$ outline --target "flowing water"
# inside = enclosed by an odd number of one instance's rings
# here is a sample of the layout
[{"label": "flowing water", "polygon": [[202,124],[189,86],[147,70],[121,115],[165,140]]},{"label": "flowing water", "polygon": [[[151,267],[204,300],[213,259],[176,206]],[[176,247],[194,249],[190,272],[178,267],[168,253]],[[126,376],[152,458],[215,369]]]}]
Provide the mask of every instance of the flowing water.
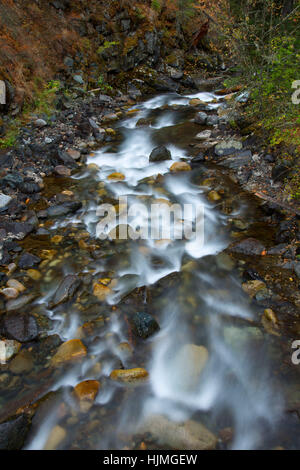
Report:
[{"label": "flowing water", "polygon": [[[203,92],[190,96],[171,94],[157,96],[135,106],[135,111],[114,125],[118,138],[88,157],[88,163],[97,164],[83,170],[64,182],[83,203],[83,208],[72,216],[57,220],[47,226],[50,235],[31,237],[31,244],[44,249],[49,249],[49,238],[62,234],[63,243],[54,246],[56,256],[44,263],[44,273],[38,285],[37,297],[31,309],[47,322],[47,334],[66,340],[81,338],[87,347],[87,355],[79,361],[53,370],[49,365],[51,354],[44,360],[36,359],[34,370],[17,385],[24,391],[38,385],[45,387],[43,393],[51,391],[49,398],[39,406],[27,445],[27,449],[43,449],[53,428],[58,425],[64,430],[61,448],[104,449],[138,449],[143,441],[148,448],[169,448],[158,430],[152,435],[145,423],[155,416],[158,423],[164,416],[166,423],[199,422],[216,435],[226,428],[233,435],[225,446],[235,449],[247,449],[273,447],[286,443],[279,430],[284,406],[277,379],[273,374],[272,347],[257,324],[257,312],[241,289],[240,265],[223,252],[232,240],[232,219],[239,218],[254,224],[258,209],[219,167],[201,164],[191,171],[171,172],[170,167],[176,161],[190,161],[198,149],[189,145],[201,128],[193,122],[195,111],[188,103],[192,97],[207,102],[212,111],[221,105],[213,93]],[[111,203],[118,207],[119,214],[126,199],[128,210],[138,203],[144,204],[132,215],[131,224],[141,230],[149,229],[150,219],[144,208],[161,201],[202,208],[204,216],[204,238],[189,239],[164,236],[159,240],[145,237],[137,240],[96,239],[99,216],[97,209],[101,203]],[[66,274],[76,274],[82,279],[84,287],[79,298],[51,309],[51,299],[59,283]],[[147,339],[134,338],[127,319],[137,311],[147,311],[157,319],[161,330]],[[88,379],[100,381],[101,386],[93,406],[86,412],[80,411],[71,389],[78,383]],[[149,379],[136,385],[119,383],[110,379],[111,370],[123,368],[144,367],[149,373]],[[157,145],[165,145],[171,152],[172,160],[149,163],[149,154]],[[99,301],[92,294],[93,283],[98,279],[107,287],[105,300]],[[214,204],[206,196],[212,188],[217,189],[222,198]],[[116,172],[123,173],[125,179],[109,180],[108,176]],[[112,218],[105,232],[111,234],[117,224]],[[193,214],[183,213],[186,222],[193,227]],[[184,222],[179,217],[174,224],[180,231]],[[202,371],[199,364],[203,359],[206,364]],[[139,125],[139,119],[144,119],[144,126]],[[84,336],[82,325],[87,327]]]}]

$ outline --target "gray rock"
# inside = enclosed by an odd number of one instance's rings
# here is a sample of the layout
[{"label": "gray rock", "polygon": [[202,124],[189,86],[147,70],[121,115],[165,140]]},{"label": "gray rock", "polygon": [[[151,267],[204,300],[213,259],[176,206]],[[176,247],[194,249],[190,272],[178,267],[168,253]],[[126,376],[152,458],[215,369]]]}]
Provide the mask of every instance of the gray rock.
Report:
[{"label": "gray rock", "polygon": [[34,123],[35,127],[39,128],[43,128],[43,127],[47,126],[47,122],[43,119],[37,119]]},{"label": "gray rock", "polygon": [[216,115],[210,115],[209,117],[208,115],[207,121],[207,125],[212,125],[210,126],[218,125],[219,121],[219,117]]},{"label": "gray rock", "polygon": [[84,81],[81,75],[74,75],[73,78],[74,81],[82,85],[84,84]]},{"label": "gray rock", "polygon": [[6,209],[12,199],[11,197],[2,193],[0,193],[0,211]]},{"label": "gray rock", "polygon": [[248,238],[246,239],[241,241],[235,242],[229,247],[230,251],[233,252],[251,256],[252,255],[259,255],[265,250],[265,246],[259,241],[253,238]]},{"label": "gray rock", "polygon": [[152,335],[157,331],[159,330],[159,326],[157,322],[153,316],[145,312],[138,312],[130,319],[133,329],[133,330],[136,335],[137,336],[145,339]]},{"label": "gray rock", "polygon": [[215,150],[215,154],[218,156],[224,156],[231,155],[237,152],[243,148],[243,146],[242,142],[234,140],[230,140],[226,142],[222,142],[216,145]]},{"label": "gray rock", "polygon": [[206,130],[196,135],[196,139],[199,140],[205,140],[210,138],[212,133],[212,131],[210,130]]},{"label": "gray rock", "polygon": [[52,306],[56,306],[71,299],[79,287],[81,283],[80,279],[75,275],[67,275],[62,281],[59,286],[54,295]]},{"label": "gray rock", "polygon": [[208,115],[204,112],[198,112],[195,117],[194,122],[201,125],[205,125],[207,121]]},{"label": "gray rock", "polygon": [[156,162],[168,160],[171,160],[171,153],[165,146],[161,146],[154,149],[153,149],[149,157],[149,161],[152,162]]},{"label": "gray rock", "polygon": [[24,343],[32,341],[38,336],[38,327],[35,319],[33,316],[21,313],[10,313],[12,314],[7,314],[1,322],[0,327],[3,335],[9,339],[13,339],[21,343]]},{"label": "gray rock", "polygon": [[24,253],[20,258],[18,263],[20,268],[22,269],[26,269],[31,268],[40,263],[41,261],[42,260],[38,257],[29,253]]},{"label": "gray rock", "polygon": [[240,152],[231,156],[227,157],[220,162],[220,164],[229,168],[234,169],[239,169],[246,165],[248,165],[251,161],[252,156],[252,152],[249,150],[245,150],[247,151]]},{"label": "gray rock", "polygon": [[80,209],[82,207],[82,203],[79,201],[69,201],[71,202],[66,202],[62,204],[49,207],[47,210],[45,215],[50,217],[54,217],[63,216],[68,214],[73,213]]},{"label": "gray rock", "polygon": [[13,418],[5,422],[0,424],[0,450],[21,450],[24,445],[27,436],[31,426],[31,422],[29,416],[24,413],[24,414]]}]

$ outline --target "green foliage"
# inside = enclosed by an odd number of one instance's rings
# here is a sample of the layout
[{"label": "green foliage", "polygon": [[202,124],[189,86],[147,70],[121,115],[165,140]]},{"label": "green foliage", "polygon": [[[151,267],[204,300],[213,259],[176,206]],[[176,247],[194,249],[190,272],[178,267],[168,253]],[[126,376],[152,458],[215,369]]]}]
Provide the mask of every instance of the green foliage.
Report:
[{"label": "green foliage", "polygon": [[158,12],[162,11],[161,10],[161,5],[160,0],[152,0],[151,4],[151,8]]},{"label": "green foliage", "polygon": [[0,148],[7,148],[12,147],[15,145],[18,134],[18,125],[16,121],[12,121],[9,126],[8,130],[6,132],[5,137],[1,138],[0,139]]},{"label": "green foliage", "polygon": [[98,87],[103,91],[108,92],[114,91],[113,90],[113,89],[110,85],[105,82],[103,75],[100,75],[97,82]]},{"label": "green foliage", "polygon": [[101,55],[104,52],[108,49],[109,49],[114,46],[118,45],[120,43],[117,41],[105,41],[103,45],[98,48],[97,53]]}]

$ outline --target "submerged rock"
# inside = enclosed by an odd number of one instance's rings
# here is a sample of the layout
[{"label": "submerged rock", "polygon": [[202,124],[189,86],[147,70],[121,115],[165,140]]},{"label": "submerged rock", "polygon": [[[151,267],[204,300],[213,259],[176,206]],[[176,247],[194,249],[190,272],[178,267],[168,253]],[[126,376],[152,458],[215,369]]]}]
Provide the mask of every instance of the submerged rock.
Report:
[{"label": "submerged rock", "polygon": [[53,306],[56,306],[71,299],[79,287],[81,283],[81,280],[75,275],[67,275],[60,284],[54,295],[54,297],[52,303]]},{"label": "submerged rock", "polygon": [[154,149],[153,149],[149,157],[149,161],[152,162],[156,162],[168,160],[171,160],[171,153],[165,146],[161,146]]},{"label": "submerged rock", "polygon": [[46,443],[43,450],[54,450],[58,448],[65,438],[67,434],[66,430],[57,424],[51,431],[49,435]]},{"label": "submerged rock", "polygon": [[59,365],[63,363],[79,359],[87,355],[87,350],[81,340],[77,339],[72,339],[60,345],[56,353],[52,358],[51,363],[52,366]]},{"label": "submerged rock", "polygon": [[92,406],[99,391],[100,385],[99,381],[93,380],[88,380],[80,383],[75,386],[74,391],[76,397],[79,401],[80,411],[83,412],[87,412]]},{"label": "submerged rock", "polygon": [[20,257],[19,262],[19,267],[22,269],[26,269],[31,268],[40,263],[41,261],[42,260],[38,257],[29,253],[25,253]]},{"label": "submerged rock", "polygon": [[161,415],[153,415],[148,418],[139,429],[139,433],[150,433],[154,441],[160,446],[166,446],[178,450],[211,450],[215,449],[217,442],[217,438],[214,434],[201,424],[195,421],[189,420],[185,422],[176,423]]},{"label": "submerged rock", "polygon": [[149,375],[147,371],[143,368],[135,368],[131,369],[116,369],[111,372],[110,377],[112,380],[127,383],[137,383],[143,381],[147,379]]},{"label": "submerged rock", "polygon": [[240,253],[246,255],[260,255],[265,251],[265,247],[261,242],[256,239],[252,238],[248,238],[241,241],[235,242],[231,245],[230,245],[229,249],[231,252]]},{"label": "submerged rock", "polygon": [[187,344],[182,346],[175,357],[176,369],[181,371],[180,374],[180,382],[183,388],[189,391],[198,385],[201,374],[207,363],[209,356],[208,350],[204,346],[200,346],[193,344]]},{"label": "submerged rock", "polygon": [[179,161],[181,162],[177,162],[173,163],[171,167],[170,166],[170,171],[175,172],[187,171],[191,171],[192,168],[191,167],[188,163]]},{"label": "submerged rock", "polygon": [[131,323],[133,327],[133,330],[136,335],[137,336],[146,339],[160,329],[158,324],[154,317],[151,315],[145,312],[136,312],[131,319]]}]

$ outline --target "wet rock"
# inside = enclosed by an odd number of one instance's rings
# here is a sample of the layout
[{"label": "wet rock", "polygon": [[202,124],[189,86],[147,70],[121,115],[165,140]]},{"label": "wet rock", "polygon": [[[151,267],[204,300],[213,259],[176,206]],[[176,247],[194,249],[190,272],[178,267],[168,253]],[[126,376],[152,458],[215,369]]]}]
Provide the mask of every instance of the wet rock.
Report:
[{"label": "wet rock", "polygon": [[56,306],[71,299],[74,295],[79,287],[81,283],[80,279],[75,275],[67,275],[62,281],[59,286],[54,295],[52,306]]},{"label": "wet rock", "polygon": [[31,352],[27,350],[23,350],[11,361],[10,366],[9,368],[11,372],[18,375],[27,372],[31,371],[33,367],[33,358]]},{"label": "wet rock", "polygon": [[147,418],[139,430],[140,433],[150,433],[154,441],[160,446],[166,446],[178,450],[214,450],[217,444],[217,437],[201,424],[195,421],[190,420],[185,422],[176,423],[161,415],[154,415]]},{"label": "wet rock", "polygon": [[8,338],[13,339],[21,343],[24,343],[32,341],[37,338],[38,334],[38,327],[36,321],[34,317],[30,315],[21,313],[12,313],[4,316],[0,323],[0,330],[4,336]]},{"label": "wet rock", "polygon": [[32,280],[36,281],[40,280],[42,276],[40,272],[37,270],[33,269],[29,269],[28,271],[27,269],[27,274]]},{"label": "wet rock", "polygon": [[84,81],[81,75],[74,75],[73,78],[74,81],[81,85],[85,84],[84,83]]},{"label": "wet rock", "polygon": [[24,445],[27,436],[31,426],[30,418],[25,414],[13,418],[5,422],[0,424],[0,450],[20,450]]},{"label": "wet rock", "polygon": [[14,279],[9,279],[7,282],[7,286],[15,289],[19,292],[22,292],[26,290],[26,289],[18,280]]},{"label": "wet rock", "polygon": [[107,178],[107,179],[115,181],[123,181],[125,179],[125,175],[119,172],[117,172],[110,174]]},{"label": "wet rock", "polygon": [[216,145],[215,150],[215,154],[218,156],[225,156],[233,154],[237,152],[242,149],[243,145],[242,142],[234,140],[228,140],[230,141],[220,143]]},{"label": "wet rock", "polygon": [[213,190],[208,193],[208,197],[209,201],[214,202],[216,202],[222,199],[220,194],[217,191]]},{"label": "wet rock", "polygon": [[216,257],[216,262],[219,269],[222,269],[226,271],[231,271],[234,269],[235,265],[235,261],[226,253],[219,253]]},{"label": "wet rock", "polygon": [[263,335],[260,329],[256,327],[243,327],[229,326],[224,328],[224,338],[226,343],[230,346],[238,350],[242,351],[250,345],[250,343],[258,343],[263,341]]},{"label": "wet rock", "polygon": [[162,146],[153,149],[149,157],[149,161],[152,162],[158,162],[167,160],[171,160],[171,153],[166,147]]},{"label": "wet rock", "polygon": [[112,380],[127,383],[138,383],[147,379],[149,375],[147,371],[143,368],[135,368],[133,369],[116,369],[111,372],[110,377]]},{"label": "wet rock", "polygon": [[24,253],[20,258],[18,263],[20,268],[22,269],[26,269],[31,268],[40,263],[41,261],[41,259],[37,256],[33,255],[29,253]]},{"label": "wet rock", "polygon": [[192,168],[191,167],[188,163],[179,161],[181,162],[177,162],[173,163],[171,167],[170,166],[170,171],[173,172],[190,171],[191,171]]},{"label": "wet rock", "polygon": [[201,374],[207,363],[209,355],[207,350],[204,346],[200,346],[193,344],[187,344],[182,346],[175,357],[175,364],[176,370],[180,371],[180,383],[183,388],[189,391],[198,385]]},{"label": "wet rock", "polygon": [[75,386],[74,391],[76,397],[79,401],[80,411],[83,412],[87,412],[92,406],[99,391],[100,385],[99,381],[93,380],[88,380],[80,383]]},{"label": "wet rock", "polygon": [[154,317],[146,312],[138,312],[133,315],[133,316],[130,321],[132,325],[134,333],[139,337],[146,339],[160,329],[158,324]]},{"label": "wet rock", "polygon": [[195,123],[202,125],[205,125],[207,121],[208,115],[204,112],[200,112],[196,114],[195,119],[194,118]]},{"label": "wet rock", "polygon": [[62,165],[59,165],[55,167],[54,170],[57,175],[67,177],[71,176],[71,170],[68,168]]},{"label": "wet rock", "polygon": [[80,151],[72,149],[68,149],[68,151],[67,152],[70,157],[75,160],[79,160],[81,156],[81,155]]},{"label": "wet rock", "polygon": [[5,297],[7,299],[14,299],[18,297],[19,293],[16,289],[12,288],[5,288],[0,291]]},{"label": "wet rock", "polygon": [[190,100],[189,103],[190,106],[207,105],[207,103],[197,98],[194,98]]},{"label": "wet rock", "polygon": [[113,292],[112,291],[110,287],[101,283],[95,283],[93,287],[93,294],[101,301],[105,301],[108,296],[109,295]]},{"label": "wet rock", "polygon": [[252,298],[254,298],[257,294],[261,290],[266,288],[266,284],[263,282],[259,280],[252,280],[242,284],[242,289]]},{"label": "wet rock", "polygon": [[80,209],[82,207],[82,203],[79,201],[70,201],[61,204],[52,206],[48,208],[46,212],[48,217],[55,217],[69,215],[67,214],[73,213]]},{"label": "wet rock", "polygon": [[266,309],[265,309],[261,319],[263,327],[268,333],[276,336],[280,336],[280,334],[278,331],[279,326],[277,318],[273,310],[268,308]]},{"label": "wet rock", "polygon": [[58,425],[56,425],[51,431],[49,435],[46,443],[43,450],[56,450],[62,443],[66,437],[67,433],[65,429]]},{"label": "wet rock", "polygon": [[60,345],[56,353],[51,360],[51,365],[56,366],[62,364],[66,362],[72,361],[80,359],[85,356],[86,356],[87,352],[86,348],[80,339],[72,339]]},{"label": "wet rock", "polygon": [[21,309],[23,307],[32,301],[34,297],[32,294],[28,294],[30,295],[23,295],[19,297],[16,299],[12,299],[8,301],[7,300],[6,307],[7,312]]},{"label": "wet rock", "polygon": [[256,239],[252,238],[251,238],[246,239],[241,241],[235,242],[229,247],[229,251],[236,253],[240,253],[244,255],[261,255],[261,253],[265,251],[265,247],[264,246],[261,242]]},{"label": "wet rock", "polygon": [[0,359],[5,363],[11,360],[19,351],[21,347],[21,343],[17,341],[4,339],[5,340],[0,340]]}]

